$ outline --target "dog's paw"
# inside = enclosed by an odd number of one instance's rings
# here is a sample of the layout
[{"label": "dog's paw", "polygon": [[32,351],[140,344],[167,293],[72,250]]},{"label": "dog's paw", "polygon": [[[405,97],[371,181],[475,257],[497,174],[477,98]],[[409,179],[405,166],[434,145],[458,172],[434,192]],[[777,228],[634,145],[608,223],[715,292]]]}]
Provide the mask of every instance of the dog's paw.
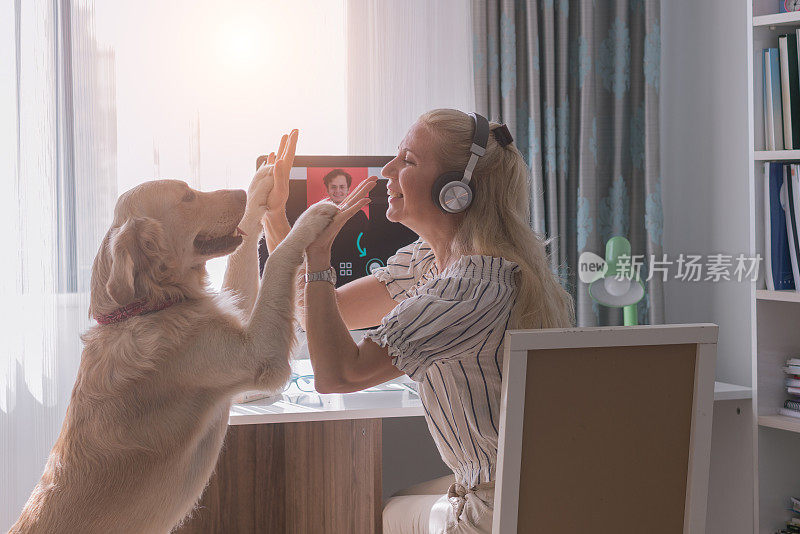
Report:
[{"label": "dog's paw", "polygon": [[256,375],[255,384],[256,388],[261,391],[267,391],[273,394],[277,394],[281,393],[291,377],[291,367],[287,358],[280,357],[273,360],[262,362]]},{"label": "dog's paw", "polygon": [[247,206],[246,211],[249,213],[257,213],[259,217],[265,212],[268,198],[274,186],[274,176],[272,166],[263,165],[255,174],[248,189],[247,196]]},{"label": "dog's paw", "polygon": [[325,201],[316,203],[306,210],[295,223],[287,239],[291,238],[291,241],[304,249],[309,245],[325,230],[333,219],[339,212],[338,206],[330,202]]}]

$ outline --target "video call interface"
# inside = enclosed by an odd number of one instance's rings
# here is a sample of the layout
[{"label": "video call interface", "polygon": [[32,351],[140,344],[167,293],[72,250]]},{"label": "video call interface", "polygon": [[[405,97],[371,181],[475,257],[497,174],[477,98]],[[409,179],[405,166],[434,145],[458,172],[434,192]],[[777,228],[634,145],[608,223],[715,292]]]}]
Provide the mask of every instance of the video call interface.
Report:
[{"label": "video call interface", "polygon": [[[400,248],[415,241],[418,236],[403,225],[386,220],[388,201],[386,186],[387,180],[380,177],[381,168],[392,157],[308,156],[297,156],[290,172],[289,197],[287,204],[287,218],[292,225],[307,207],[325,198],[338,204],[364,180],[371,176],[378,176],[380,180],[370,193],[371,202],[345,224],[334,241],[331,253],[331,264],[337,272],[337,287],[369,274],[375,269],[386,265],[386,261]],[[265,241],[262,236],[259,246],[260,271],[262,271],[268,255]],[[264,160],[263,156],[258,159],[258,166]]]}]

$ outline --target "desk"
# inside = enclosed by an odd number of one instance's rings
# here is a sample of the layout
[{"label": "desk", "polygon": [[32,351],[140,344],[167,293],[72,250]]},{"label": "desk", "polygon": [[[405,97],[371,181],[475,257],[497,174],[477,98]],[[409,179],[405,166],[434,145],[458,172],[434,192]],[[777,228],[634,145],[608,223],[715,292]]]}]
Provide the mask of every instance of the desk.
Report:
[{"label": "desk", "polygon": [[316,533],[370,534],[381,531],[382,491],[381,420],[388,417],[424,416],[424,410],[417,394],[397,380],[362,392],[343,394],[302,393],[294,386],[281,396],[232,405],[228,433],[216,469],[192,517],[180,528],[173,531],[181,534]]}]

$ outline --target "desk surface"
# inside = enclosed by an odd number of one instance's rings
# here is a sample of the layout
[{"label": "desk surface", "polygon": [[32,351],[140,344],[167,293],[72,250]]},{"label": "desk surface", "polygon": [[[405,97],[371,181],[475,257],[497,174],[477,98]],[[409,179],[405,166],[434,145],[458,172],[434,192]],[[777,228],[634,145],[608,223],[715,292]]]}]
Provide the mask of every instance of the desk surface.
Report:
[{"label": "desk surface", "polygon": [[[399,378],[369,389],[357,392],[341,394],[322,394],[314,392],[302,392],[294,383],[280,395],[264,398],[241,404],[234,404],[230,410],[229,425],[261,424],[334,420],[424,416],[424,409],[418,395],[406,376]],[[293,371],[298,374],[310,374],[311,370],[308,360],[298,360],[292,362]]]},{"label": "desk surface", "polygon": [[[331,420],[424,416],[424,409],[418,396],[408,385],[407,379],[402,378],[364,391],[342,394],[333,394],[305,393],[293,386],[281,395],[261,399],[241,404],[234,404],[230,410],[229,425],[239,425]],[[748,399],[753,396],[750,388],[720,382],[715,382],[715,400]],[[306,364],[292,365],[298,373],[307,372]]]},{"label": "desk surface", "polygon": [[266,398],[242,404],[234,404],[230,410],[229,425],[236,425],[299,422],[331,420],[423,416],[424,410],[418,395],[405,387],[387,384],[377,389],[344,394],[294,393],[290,391],[279,396]]},{"label": "desk surface", "polygon": [[[234,404],[230,410],[229,425],[263,424],[276,423],[333,420],[424,416],[424,409],[417,394],[402,384],[391,382],[369,390],[343,394],[303,393],[296,389],[290,389],[281,395],[261,399],[241,404]],[[715,382],[715,400],[750,399],[752,394],[750,388],[723,383]]]}]

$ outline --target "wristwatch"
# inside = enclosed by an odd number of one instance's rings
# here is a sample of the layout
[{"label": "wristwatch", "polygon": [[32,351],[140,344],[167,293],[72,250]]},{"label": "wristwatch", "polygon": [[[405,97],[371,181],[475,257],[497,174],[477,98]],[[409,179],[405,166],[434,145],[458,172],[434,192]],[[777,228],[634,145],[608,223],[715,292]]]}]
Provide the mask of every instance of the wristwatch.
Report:
[{"label": "wristwatch", "polygon": [[311,273],[307,273],[304,275],[305,283],[316,281],[326,281],[330,283],[335,286],[337,278],[336,277],[336,270],[331,266],[328,270],[320,271]]}]

